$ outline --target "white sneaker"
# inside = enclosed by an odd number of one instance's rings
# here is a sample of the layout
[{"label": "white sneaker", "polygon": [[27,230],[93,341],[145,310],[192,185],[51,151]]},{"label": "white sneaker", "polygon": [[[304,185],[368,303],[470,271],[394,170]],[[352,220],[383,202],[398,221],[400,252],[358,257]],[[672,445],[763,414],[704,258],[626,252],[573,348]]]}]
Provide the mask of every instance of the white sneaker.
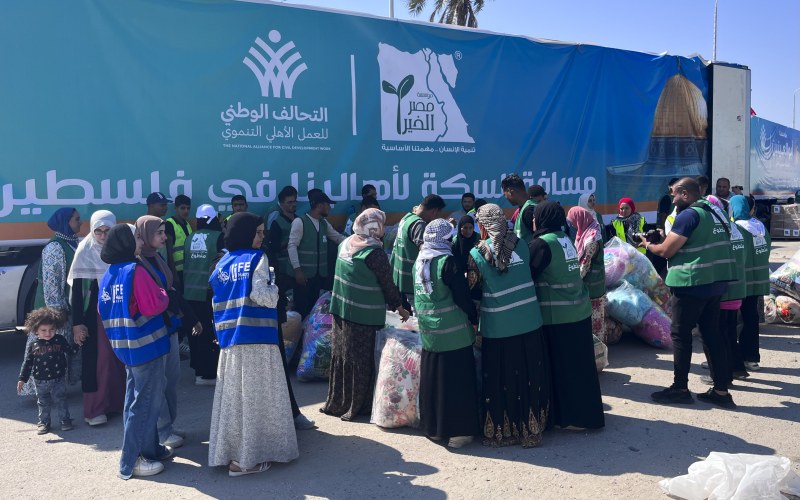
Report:
[{"label": "white sneaker", "polygon": [[132,476],[142,477],[156,475],[164,470],[164,465],[160,462],[156,461],[152,461],[139,457],[133,469]]},{"label": "white sneaker", "polygon": [[306,417],[301,413],[296,417],[294,419],[294,425],[297,430],[309,430],[315,428],[315,421],[311,420]]},{"label": "white sneaker", "polygon": [[178,435],[173,433],[161,444],[168,447],[173,448],[177,448],[183,445],[184,441],[182,437]]},{"label": "white sneaker", "polygon": [[448,442],[447,446],[451,448],[460,448],[464,446],[473,442],[473,436],[458,436],[456,437],[451,437]]},{"label": "white sneaker", "polygon": [[205,379],[199,376],[195,378],[195,385],[202,386],[215,386],[216,384],[216,379]]},{"label": "white sneaker", "polygon": [[84,418],[85,422],[89,425],[92,426],[96,426],[101,425],[107,423],[107,416],[104,414],[102,414],[92,418]]},{"label": "white sneaker", "polygon": [[745,361],[744,364],[747,370],[750,371],[759,371],[761,368],[758,362],[749,362]]}]

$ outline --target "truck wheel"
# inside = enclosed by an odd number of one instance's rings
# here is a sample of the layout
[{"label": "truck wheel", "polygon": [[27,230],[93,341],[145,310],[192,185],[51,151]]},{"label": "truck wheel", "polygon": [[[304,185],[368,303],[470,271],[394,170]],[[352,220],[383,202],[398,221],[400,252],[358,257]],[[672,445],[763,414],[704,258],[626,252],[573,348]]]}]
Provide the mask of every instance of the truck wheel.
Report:
[{"label": "truck wheel", "polygon": [[28,313],[33,310],[38,284],[38,271],[40,262],[38,259],[35,263],[28,265],[21,281],[20,286],[17,303],[17,325],[23,325]]}]

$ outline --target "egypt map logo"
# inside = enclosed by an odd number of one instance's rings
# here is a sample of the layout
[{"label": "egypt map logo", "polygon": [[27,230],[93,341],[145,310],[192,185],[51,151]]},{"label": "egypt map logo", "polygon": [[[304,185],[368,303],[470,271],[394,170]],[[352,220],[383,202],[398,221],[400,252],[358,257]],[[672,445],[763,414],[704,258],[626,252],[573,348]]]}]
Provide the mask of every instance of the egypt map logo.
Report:
[{"label": "egypt map logo", "polygon": [[[249,51],[250,56],[244,57],[243,62],[254,74],[258,80],[263,97],[278,97],[292,98],[293,87],[298,77],[309,68],[302,60],[302,56],[292,40],[287,42],[275,50],[258,36]],[[281,42],[282,36],[278,30],[271,30],[268,35],[269,41],[276,46]]]}]

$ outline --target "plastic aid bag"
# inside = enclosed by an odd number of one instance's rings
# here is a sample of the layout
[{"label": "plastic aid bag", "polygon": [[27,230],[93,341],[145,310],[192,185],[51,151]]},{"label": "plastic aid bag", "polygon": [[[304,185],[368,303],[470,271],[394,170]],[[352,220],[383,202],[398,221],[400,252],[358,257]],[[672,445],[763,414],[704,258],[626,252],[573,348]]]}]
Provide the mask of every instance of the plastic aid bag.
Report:
[{"label": "plastic aid bag", "polygon": [[671,320],[658,306],[654,306],[646,312],[641,323],[631,329],[634,333],[648,344],[654,347],[664,349],[672,349],[671,326]]},{"label": "plastic aid bag", "polygon": [[796,299],[800,299],[800,250],[792,256],[790,260],[771,273],[769,277],[771,287],[776,291],[775,295],[786,295]]},{"label": "plastic aid bag", "polygon": [[306,319],[304,327],[305,332],[300,360],[297,369],[297,377],[299,381],[327,380],[329,376],[332,351],[331,334],[333,318],[329,311],[329,307],[331,296],[330,292],[325,292],[317,301]]},{"label": "plastic aid bag", "polygon": [[696,462],[689,466],[687,475],[660,481],[659,485],[666,494],[689,500],[714,499],[722,500],[777,499],[786,498],[781,492],[794,495],[800,495],[800,478],[793,472],[790,459],[784,457],[747,454],[732,454],[711,452],[705,460]]},{"label": "plastic aid bag", "polygon": [[644,316],[654,305],[651,299],[643,292],[637,289],[625,280],[617,288],[607,291],[607,297],[608,303],[607,312],[615,319],[621,323],[630,327],[638,325],[642,320]]},{"label": "plastic aid bag", "polygon": [[623,279],[634,287],[645,292],[661,309],[669,313],[669,303],[670,295],[669,290],[647,257],[631,245],[614,236],[604,247],[604,261],[606,273],[606,287],[613,287],[621,283]]},{"label": "plastic aid bag", "polygon": [[608,366],[608,348],[597,336],[593,335],[596,368],[598,373]]},{"label": "plastic aid bag", "polygon": [[800,301],[788,296],[782,295],[775,296],[771,295],[764,297],[764,306],[765,322],[770,323],[800,324]]},{"label": "plastic aid bag", "polygon": [[386,428],[395,428],[407,426],[419,427],[419,399],[421,344],[410,347],[395,337],[388,337],[382,349],[374,394],[371,417],[370,421],[378,426]]},{"label": "plastic aid bag", "polygon": [[384,347],[389,339],[395,339],[403,345],[410,349],[422,346],[419,332],[414,330],[402,329],[395,326],[390,326],[393,322],[389,320],[387,314],[387,326],[376,333],[375,350],[375,373],[379,372],[381,358]]}]

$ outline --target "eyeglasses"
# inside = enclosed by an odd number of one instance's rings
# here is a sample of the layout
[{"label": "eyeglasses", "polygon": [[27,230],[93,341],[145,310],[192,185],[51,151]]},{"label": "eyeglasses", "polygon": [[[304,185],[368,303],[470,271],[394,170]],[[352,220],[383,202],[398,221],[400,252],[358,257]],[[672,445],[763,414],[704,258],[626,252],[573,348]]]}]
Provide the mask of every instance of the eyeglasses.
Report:
[{"label": "eyeglasses", "polygon": [[105,235],[109,234],[110,228],[104,229],[98,228],[93,231],[93,233],[98,236]]}]

